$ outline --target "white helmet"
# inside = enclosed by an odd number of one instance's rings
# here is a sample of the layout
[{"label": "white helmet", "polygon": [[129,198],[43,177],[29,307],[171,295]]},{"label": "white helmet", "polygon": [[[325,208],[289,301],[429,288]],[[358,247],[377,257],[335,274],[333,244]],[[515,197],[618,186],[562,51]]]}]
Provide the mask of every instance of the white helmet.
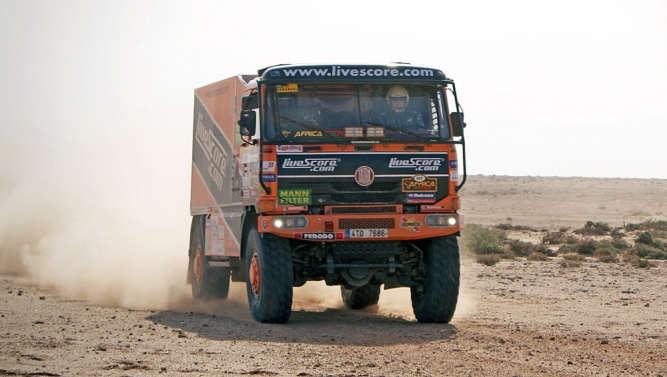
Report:
[{"label": "white helmet", "polygon": [[[407,106],[410,98],[408,92],[404,87],[399,85],[395,85],[390,88],[387,93],[386,99],[387,103],[390,107],[396,111],[400,112],[404,110]],[[397,109],[393,107],[391,102],[394,98],[397,100],[405,100],[403,109]]]}]

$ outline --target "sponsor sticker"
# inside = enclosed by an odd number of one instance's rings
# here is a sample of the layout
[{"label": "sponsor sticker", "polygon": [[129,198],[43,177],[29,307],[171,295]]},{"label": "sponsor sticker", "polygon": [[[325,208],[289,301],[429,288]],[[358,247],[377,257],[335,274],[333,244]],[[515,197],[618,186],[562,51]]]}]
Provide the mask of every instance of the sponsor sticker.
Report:
[{"label": "sponsor sticker", "polygon": [[283,211],[300,211],[307,210],[307,206],[283,206],[285,207],[281,207],[279,208]]},{"label": "sponsor sticker", "polygon": [[449,161],[450,168],[453,169],[457,169],[457,160],[453,160]]},{"label": "sponsor sticker", "polygon": [[269,224],[269,220],[267,219],[262,219],[261,224],[263,230],[266,230],[267,229]]},{"label": "sponsor sticker", "polygon": [[288,83],[290,84],[286,84],[281,87],[277,87],[276,90],[276,92],[280,92],[278,93],[285,92],[298,92],[298,85],[295,83]]},{"label": "sponsor sticker", "polygon": [[263,174],[262,177],[262,181],[265,182],[276,182],[276,175],[274,174]]},{"label": "sponsor sticker", "polygon": [[294,135],[295,138],[300,137],[319,137],[323,136],[323,135],[322,131],[304,130],[306,131],[297,131]]},{"label": "sponsor sticker", "polygon": [[450,173],[451,181],[457,182],[458,180],[458,171],[451,171]]},{"label": "sponsor sticker", "polygon": [[334,172],[340,161],[340,158],[315,158],[293,159],[288,157],[284,160],[282,164],[282,168],[287,169],[307,169],[312,172]]},{"label": "sponsor sticker", "polygon": [[445,208],[444,206],[440,205],[422,205],[421,208],[423,211],[436,210],[444,210]]},{"label": "sponsor sticker", "polygon": [[435,193],[408,193],[407,196],[407,202],[410,203],[434,203],[435,201]]},{"label": "sponsor sticker", "polygon": [[423,175],[416,175],[410,178],[402,178],[402,192],[437,192],[437,179],[427,177]]},{"label": "sponsor sticker", "polygon": [[274,161],[263,161],[262,167],[262,171],[265,172],[274,172],[276,167],[276,162]]},{"label": "sponsor sticker", "polygon": [[278,204],[299,205],[311,205],[311,197],[312,189],[288,189],[286,190],[278,190],[278,197],[279,201]]},{"label": "sponsor sticker", "polygon": [[420,232],[420,227],[423,223],[419,221],[414,218],[415,217],[408,219],[407,217],[403,216],[400,221],[399,224],[400,227],[416,232]]},{"label": "sponsor sticker", "polygon": [[343,239],[343,233],[334,232],[330,233],[302,233],[294,233],[294,238],[298,239],[311,240],[326,240]]},{"label": "sponsor sticker", "polygon": [[296,152],[303,152],[303,146],[301,145],[278,145],[277,148],[277,153]]},{"label": "sponsor sticker", "polygon": [[403,159],[395,157],[392,157],[389,162],[388,168],[400,168],[409,169],[413,170],[417,172],[427,172],[425,171],[435,172],[439,171],[439,170],[442,165],[442,162],[446,159],[438,157],[433,158],[431,157],[415,157],[407,159]]}]

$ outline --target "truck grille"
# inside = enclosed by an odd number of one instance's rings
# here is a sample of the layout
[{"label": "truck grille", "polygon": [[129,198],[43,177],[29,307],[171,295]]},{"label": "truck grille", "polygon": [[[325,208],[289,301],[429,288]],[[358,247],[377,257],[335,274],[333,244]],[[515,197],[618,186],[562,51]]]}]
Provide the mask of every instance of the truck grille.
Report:
[{"label": "truck grille", "polygon": [[[400,181],[398,182],[374,182],[369,186],[364,188],[363,191],[372,191],[391,192],[396,191],[400,192]],[[360,192],[360,186],[353,182],[335,182],[330,185],[334,190],[342,192]]]},{"label": "truck grille", "polygon": [[394,194],[375,194],[359,193],[357,194],[332,194],[331,197],[335,202],[340,203],[390,203],[395,201],[400,195]]},{"label": "truck grille", "polygon": [[398,211],[397,206],[382,206],[380,207],[333,207],[329,210],[331,214],[339,214],[354,213],[358,214],[381,213],[397,213]]},{"label": "truck grille", "polygon": [[357,219],[347,219],[343,218],[338,220],[338,228],[341,229],[395,229],[395,224],[394,219],[388,218]]}]

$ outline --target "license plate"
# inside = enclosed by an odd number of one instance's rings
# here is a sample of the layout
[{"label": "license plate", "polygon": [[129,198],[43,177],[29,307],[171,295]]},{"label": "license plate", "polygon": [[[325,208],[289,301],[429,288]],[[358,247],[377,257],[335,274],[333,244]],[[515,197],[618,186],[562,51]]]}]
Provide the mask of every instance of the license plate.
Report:
[{"label": "license plate", "polygon": [[388,229],[346,229],[346,237],[349,238],[388,238]]}]

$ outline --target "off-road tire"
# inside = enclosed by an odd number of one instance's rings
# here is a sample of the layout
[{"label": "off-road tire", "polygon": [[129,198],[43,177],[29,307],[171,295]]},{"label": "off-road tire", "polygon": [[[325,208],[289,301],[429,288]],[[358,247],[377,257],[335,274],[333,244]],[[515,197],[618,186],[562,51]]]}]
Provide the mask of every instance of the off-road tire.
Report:
[{"label": "off-road tire", "polygon": [[188,270],[190,274],[189,280],[191,284],[192,294],[195,299],[207,300],[223,299],[228,296],[230,284],[230,268],[221,267],[212,267],[208,266],[203,243],[203,234],[201,221],[197,216],[193,220],[193,225],[190,243],[190,247],[189,266]]},{"label": "off-road tire", "polygon": [[347,289],[343,286],[341,286],[341,295],[344,303],[347,308],[355,310],[364,309],[370,306],[378,304],[381,290],[381,285],[366,285],[364,286],[352,289]]},{"label": "off-road tire", "polygon": [[422,285],[411,288],[411,296],[414,315],[419,322],[426,323],[448,323],[453,317],[457,303],[460,280],[460,269],[459,252],[457,240],[454,236],[432,238],[424,251],[424,262],[426,278]]},{"label": "off-road tire", "polygon": [[256,321],[264,323],[277,323],[282,324],[288,322],[291,312],[293,289],[293,271],[289,240],[269,234],[260,235],[255,225],[250,229],[247,239],[247,244],[245,250],[246,272],[246,283],[249,305],[252,316]]}]

